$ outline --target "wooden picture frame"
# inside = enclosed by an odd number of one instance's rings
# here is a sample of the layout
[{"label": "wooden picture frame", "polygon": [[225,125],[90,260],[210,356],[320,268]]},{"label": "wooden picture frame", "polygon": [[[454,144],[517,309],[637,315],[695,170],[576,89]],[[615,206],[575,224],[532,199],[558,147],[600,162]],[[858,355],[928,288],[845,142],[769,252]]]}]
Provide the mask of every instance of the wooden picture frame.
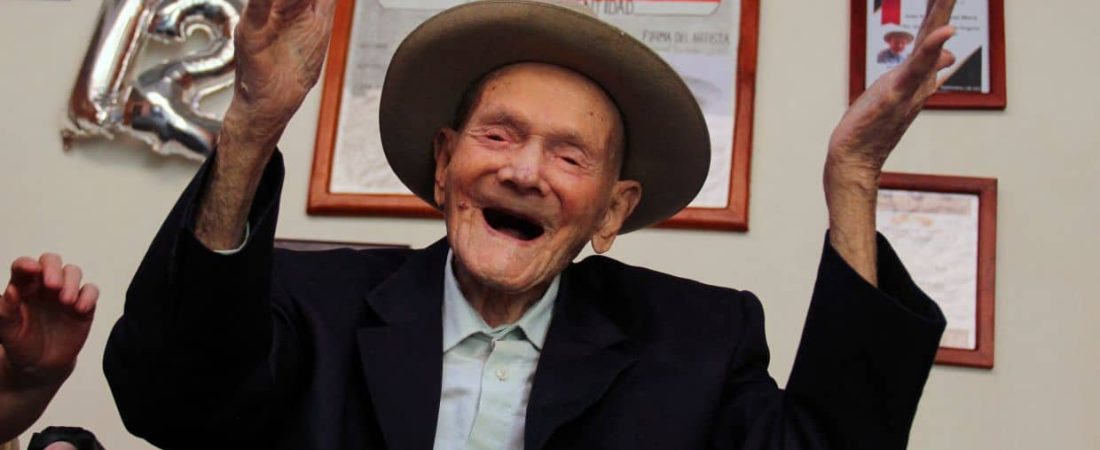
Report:
[{"label": "wooden picture frame", "polygon": [[[349,66],[349,52],[355,14],[355,0],[337,0],[332,38],[324,74],[308,201],[307,213],[317,215],[358,215],[439,218],[442,214],[412,194],[367,194],[335,192],[330,188],[339,129],[339,118],[346,74]],[[721,149],[731,152],[727,203],[722,207],[700,208],[688,207],[659,226],[665,227],[741,231],[748,230],[749,188],[757,60],[760,0],[741,0],[735,80],[730,80],[736,93],[736,102],[733,108],[734,123],[731,149]]]},{"label": "wooden picture frame", "polygon": [[[930,97],[924,108],[930,109],[973,109],[1002,110],[1006,108],[1007,100],[1005,53],[1004,0],[987,0],[988,4],[989,60],[989,92],[939,92]],[[867,84],[868,6],[868,0],[851,0],[850,53],[850,69],[849,102],[853,103],[865,90]],[[927,1],[925,0],[894,0],[898,1]]]},{"label": "wooden picture frame", "polygon": [[[974,324],[976,333],[974,349],[953,348],[941,346],[936,355],[936,363],[940,364],[991,369],[994,365],[995,331],[995,276],[996,254],[997,188],[997,179],[984,178],[898,173],[883,173],[880,185],[880,190],[912,191],[928,193],[963,194],[977,197],[978,205],[977,217],[976,282]],[[880,222],[880,231],[884,228]],[[913,269],[913,264],[907,264]]]}]

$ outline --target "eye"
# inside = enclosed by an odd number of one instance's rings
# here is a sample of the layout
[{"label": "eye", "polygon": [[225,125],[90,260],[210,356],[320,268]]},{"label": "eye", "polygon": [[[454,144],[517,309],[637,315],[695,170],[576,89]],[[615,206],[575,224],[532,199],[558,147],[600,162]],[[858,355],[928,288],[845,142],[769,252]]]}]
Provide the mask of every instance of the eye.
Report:
[{"label": "eye", "polygon": [[497,142],[505,142],[506,140],[505,136],[503,134],[497,133],[490,133],[486,135],[487,139]]},{"label": "eye", "polygon": [[572,157],[568,156],[564,156],[565,157],[562,157],[563,161],[573,166],[580,166],[580,164],[578,160]]}]

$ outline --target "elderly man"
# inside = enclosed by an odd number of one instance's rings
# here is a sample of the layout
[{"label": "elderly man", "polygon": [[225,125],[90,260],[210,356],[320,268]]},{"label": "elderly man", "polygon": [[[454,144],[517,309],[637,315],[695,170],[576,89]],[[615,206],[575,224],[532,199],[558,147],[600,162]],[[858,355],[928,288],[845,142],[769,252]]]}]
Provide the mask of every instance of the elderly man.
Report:
[{"label": "elderly man", "polygon": [[443,12],[416,29],[395,53],[383,91],[380,120],[383,144],[391,166],[409,189],[444,212],[447,237],[425,250],[272,252],[283,162],[274,147],[285,125],[318,77],[328,34],[333,0],[252,0],[237,32],[239,59],[236,94],[225,118],[217,152],[198,174],[162,227],[132,283],[124,316],[114,328],[104,365],[123,419],[131,431],[165,448],[210,448],[210,441],[252,448],[391,449],[775,448],[902,449],[945,322],[936,306],[915,287],[887,243],[873,231],[877,180],[883,161],[938,83],[934,73],[951,61],[942,51],[953,1],[934,1],[913,58],[873,86],[844,116],[830,143],[824,177],[831,226],[801,348],[785,392],[768,375],[761,305],[753,295],[664,275],[598,256],[572,263],[586,242],[602,254],[619,234],[660,222],[688,204],[705,177],[710,148],[700,110],[675,72],[644,45],[573,6],[518,0],[472,2]]}]

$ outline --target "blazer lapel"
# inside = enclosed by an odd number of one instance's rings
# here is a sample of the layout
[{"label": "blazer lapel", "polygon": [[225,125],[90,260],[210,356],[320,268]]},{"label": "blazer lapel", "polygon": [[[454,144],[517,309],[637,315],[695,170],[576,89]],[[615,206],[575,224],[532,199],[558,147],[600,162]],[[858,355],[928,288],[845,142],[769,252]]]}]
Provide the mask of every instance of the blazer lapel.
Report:
[{"label": "blazer lapel", "polygon": [[386,281],[368,294],[367,303],[373,314],[357,331],[362,368],[386,446],[391,450],[432,448],[434,440],[440,397],[442,370],[442,322],[443,272],[448,248],[444,239],[414,254]]},{"label": "blazer lapel", "polygon": [[599,310],[600,296],[609,295],[584,284],[580,277],[570,276],[570,271],[565,272],[544,348],[538,363],[527,410],[525,436],[525,450],[541,450],[556,430],[585,411],[604,395],[618,375],[636,362],[636,357],[623,344],[626,339],[625,332]]}]

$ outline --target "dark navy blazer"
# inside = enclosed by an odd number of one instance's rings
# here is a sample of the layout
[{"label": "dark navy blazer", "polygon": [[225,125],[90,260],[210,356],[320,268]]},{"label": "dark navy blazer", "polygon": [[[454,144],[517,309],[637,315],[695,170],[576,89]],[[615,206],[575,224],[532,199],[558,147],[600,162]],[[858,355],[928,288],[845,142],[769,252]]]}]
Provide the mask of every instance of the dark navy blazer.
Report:
[{"label": "dark navy blazer", "polygon": [[[350,449],[430,449],[433,444],[442,379],[441,312],[446,240],[421,250],[295,252],[272,249],[283,170],[281,156],[276,155],[265,173],[250,216],[251,236],[243,251],[227,256],[208,251],[191,233],[192,212],[210,167],[202,168],[158,232],[128,291],[124,314],[111,333],[103,366],[122,417],[129,431],[163,448]],[[826,244],[799,351],[785,391],[767,374],[768,355],[761,304],[751,293],[710,286],[596,256],[574,264],[564,272],[548,335],[535,375],[526,416],[525,449],[900,449],[906,446],[910,427],[945,324],[941,311],[913,283],[887,242],[879,237],[879,289],[868,284]]]}]

